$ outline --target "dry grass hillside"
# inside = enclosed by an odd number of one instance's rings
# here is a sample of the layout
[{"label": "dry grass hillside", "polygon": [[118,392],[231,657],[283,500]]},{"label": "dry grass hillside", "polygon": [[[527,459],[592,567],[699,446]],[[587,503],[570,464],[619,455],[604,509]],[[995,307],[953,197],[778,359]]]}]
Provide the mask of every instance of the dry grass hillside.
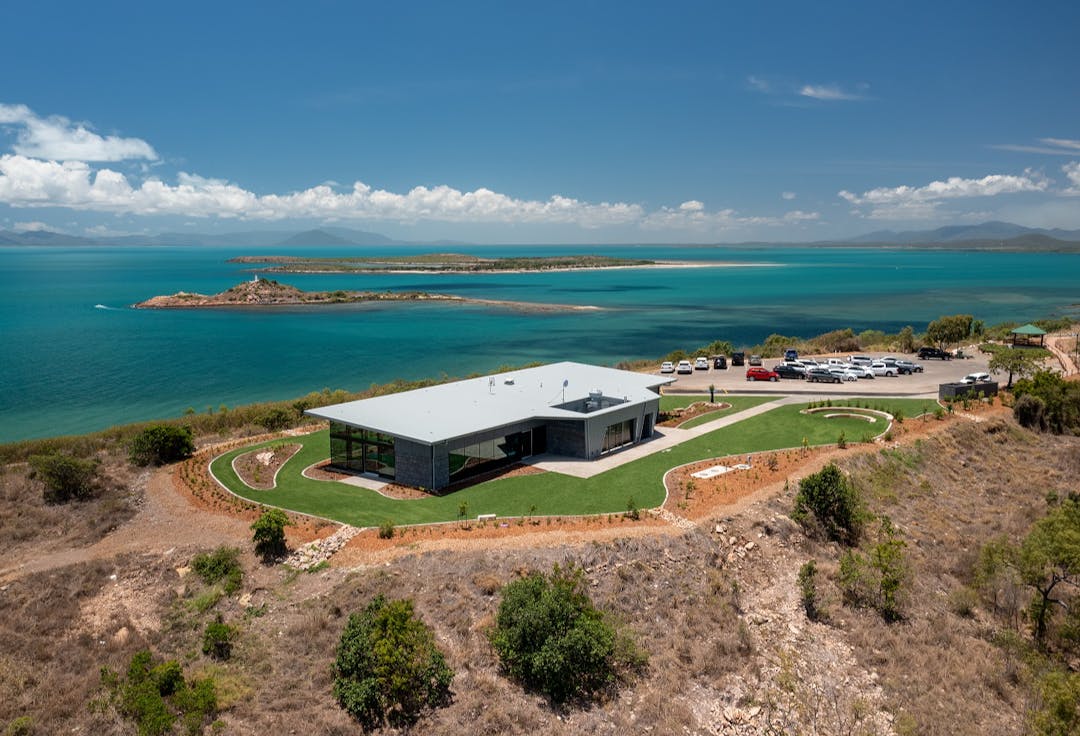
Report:
[{"label": "dry grass hillside", "polygon": [[[1046,510],[1046,493],[1078,490],[1080,439],[1030,434],[1002,415],[951,424],[948,429],[890,448],[854,448],[838,455],[875,514],[887,513],[901,532],[912,580],[899,622],[887,623],[873,610],[845,607],[835,582],[840,548],[808,537],[789,517],[796,485],[775,485],[752,502],[703,521],[690,532],[638,534],[558,545],[537,534],[536,544],[416,551],[346,569],[334,566],[307,573],[260,565],[245,551],[245,581],[236,595],[219,597],[188,569],[194,553],[207,550],[205,533],[163,550],[147,539],[146,552],[122,554],[5,578],[0,592],[0,729],[18,717],[30,717],[30,733],[134,734],[133,726],[86,705],[98,694],[101,665],[121,670],[140,647],[180,661],[188,674],[213,673],[218,684],[223,734],[355,734],[361,730],[340,711],[330,694],[330,668],[345,619],[377,594],[412,598],[455,670],[452,704],[421,719],[414,732],[448,734],[916,734],[1023,734],[1030,694],[1021,662],[991,641],[1010,621],[963,596],[981,543],[997,535],[1018,536]],[[594,601],[627,624],[651,659],[639,677],[593,706],[556,707],[502,677],[485,633],[493,621],[500,586],[529,570],[549,570],[554,563],[581,565]],[[60,540],[81,547],[101,535],[96,524],[68,521],[70,515],[105,513],[92,503],[67,507],[57,519],[35,510],[41,538],[55,524],[59,532],[40,543],[54,550]],[[218,614],[241,630],[230,661],[216,664],[200,652],[202,629]],[[824,620],[809,622],[800,603],[797,570],[809,558],[817,560]],[[15,468],[2,475],[6,505],[27,501],[36,490]],[[221,542],[249,550],[245,524],[220,526]],[[31,536],[16,543],[24,553]]]}]

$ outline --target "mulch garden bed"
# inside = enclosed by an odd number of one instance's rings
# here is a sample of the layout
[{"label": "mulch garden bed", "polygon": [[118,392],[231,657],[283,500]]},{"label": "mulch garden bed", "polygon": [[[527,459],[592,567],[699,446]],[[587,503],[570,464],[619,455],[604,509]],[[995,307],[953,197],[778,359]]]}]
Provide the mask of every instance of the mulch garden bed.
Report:
[{"label": "mulch garden bed", "polygon": [[657,426],[676,427],[685,422],[698,416],[725,409],[730,408],[731,404],[724,402],[713,403],[705,401],[699,401],[691,404],[686,407],[669,410],[661,413],[662,420],[657,422]]},{"label": "mulch garden bed", "polygon": [[241,481],[250,487],[257,490],[269,490],[274,488],[277,471],[294,455],[303,447],[299,444],[281,444],[262,448],[237,456],[234,461],[233,466]]}]

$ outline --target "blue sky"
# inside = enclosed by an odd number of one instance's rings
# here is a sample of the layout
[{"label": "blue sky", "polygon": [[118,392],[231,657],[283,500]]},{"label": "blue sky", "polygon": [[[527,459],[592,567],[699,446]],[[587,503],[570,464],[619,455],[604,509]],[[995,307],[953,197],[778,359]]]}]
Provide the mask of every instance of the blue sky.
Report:
[{"label": "blue sky", "polygon": [[332,224],[408,239],[446,238],[482,242],[720,242],[843,238],[878,229],[911,229],[1001,219],[1038,227],[1080,228],[1080,56],[1074,52],[1080,5],[1074,2],[855,2],[241,3],[43,2],[10,8],[0,63],[0,229],[53,229],[82,234],[288,230]]}]

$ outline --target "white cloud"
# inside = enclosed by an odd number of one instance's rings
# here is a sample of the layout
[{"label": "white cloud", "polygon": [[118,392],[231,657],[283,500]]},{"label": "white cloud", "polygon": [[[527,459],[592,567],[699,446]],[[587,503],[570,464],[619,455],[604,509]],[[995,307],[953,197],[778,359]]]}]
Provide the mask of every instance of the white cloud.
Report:
[{"label": "white cloud", "polygon": [[1072,161],[1061,167],[1071,185],[1063,191],[1064,194],[1071,195],[1080,195],[1080,161]]},{"label": "white cloud", "polygon": [[933,217],[942,201],[956,198],[987,197],[1013,193],[1047,191],[1049,184],[1046,179],[1029,169],[1022,176],[995,174],[976,179],[966,179],[959,177],[951,177],[943,181],[934,181],[922,187],[901,186],[889,188],[885,187],[869,190],[859,195],[846,190],[839,191],[838,196],[857,207],[870,206],[869,213],[860,213],[872,219],[925,219]]},{"label": "white cloud", "polygon": [[751,88],[764,93],[770,93],[772,90],[772,86],[769,81],[758,76],[751,75],[747,78],[747,82]]},{"label": "white cloud", "polygon": [[705,210],[702,202],[695,200],[690,200],[682,203],[679,207],[680,210],[686,212],[697,212]]},{"label": "white cloud", "polygon": [[454,222],[572,223],[588,228],[637,222],[645,215],[640,205],[621,203],[591,203],[556,195],[545,201],[521,200],[483,188],[466,193],[447,186],[415,187],[405,194],[376,189],[357,181],[350,191],[339,192],[324,184],[294,193],[258,195],[229,182],[181,172],[174,186],[152,177],[134,186],[124,174],[105,168],[95,170],[83,161],[45,161],[11,154],[0,156],[0,202],[23,207],[48,206],[139,215],[173,215],[263,220],[294,218],[394,220],[404,222],[423,220]]},{"label": "white cloud", "polygon": [[150,144],[138,138],[124,138],[116,136],[102,136],[89,129],[83,124],[74,123],[62,116],[39,117],[28,106],[0,104],[0,124],[18,127],[14,152],[22,156],[59,161],[80,161],[107,162],[137,159],[154,161],[159,157]]},{"label": "white cloud", "polygon": [[18,222],[14,223],[13,230],[17,232],[32,232],[52,230],[55,232],[56,228],[39,221],[32,221],[28,222]]},{"label": "white cloud", "polygon": [[1045,144],[1075,151],[1080,151],[1080,141],[1076,140],[1053,138],[1043,138],[1039,140]]},{"label": "white cloud", "polygon": [[1037,140],[1040,145],[1022,144],[998,144],[988,146],[993,149],[1019,152],[1066,156],[1076,156],[1080,150],[1080,141],[1071,139],[1053,138],[1041,138]]},{"label": "white cloud", "polygon": [[735,209],[726,209],[708,213],[702,209],[691,209],[662,207],[660,210],[650,213],[641,220],[642,228],[655,230],[672,229],[690,230],[700,232],[717,232],[735,230],[759,226],[779,226],[819,220],[820,214],[815,212],[792,211],[778,217],[740,215]]},{"label": "white cloud", "polygon": [[790,201],[795,199],[797,195],[793,192],[785,191],[781,193],[782,199]]},{"label": "white cloud", "polygon": [[846,91],[842,89],[837,85],[816,85],[806,84],[799,89],[798,94],[802,96],[824,101],[860,100],[865,98],[862,95]]}]

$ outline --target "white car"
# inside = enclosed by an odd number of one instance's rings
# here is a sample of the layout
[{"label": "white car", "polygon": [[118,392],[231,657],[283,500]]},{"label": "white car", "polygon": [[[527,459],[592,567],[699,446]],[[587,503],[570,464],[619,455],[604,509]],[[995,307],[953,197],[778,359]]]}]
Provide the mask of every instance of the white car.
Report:
[{"label": "white car", "polygon": [[709,370],[709,363],[707,357],[698,357],[695,359],[694,368],[697,370]]},{"label": "white car", "polygon": [[846,366],[847,371],[853,374],[858,378],[863,378],[872,379],[875,377],[873,372],[867,365],[855,364],[851,364]]},{"label": "white car", "polygon": [[664,361],[661,365],[660,369],[660,373],[665,374],[675,373],[675,367],[673,362],[669,361]]},{"label": "white car", "polygon": [[679,374],[693,374],[693,368],[689,360],[680,360],[675,371]]},{"label": "white car", "polygon": [[851,355],[848,360],[853,365],[868,366],[874,361],[870,356],[862,355]]},{"label": "white car", "polygon": [[820,364],[816,360],[812,359],[799,359],[795,362],[802,364],[805,368],[810,369],[810,368],[819,367]]},{"label": "white car", "polygon": [[831,365],[827,367],[829,372],[840,377],[842,381],[852,382],[858,381],[858,376],[856,375],[847,368],[839,365]]},{"label": "white car", "polygon": [[972,373],[964,377],[961,382],[966,384],[970,384],[988,382],[992,380],[988,373]]},{"label": "white car", "polygon": [[795,370],[805,374],[808,369],[807,366],[798,360],[789,361],[785,360],[777,365],[782,365],[787,366]]},{"label": "white car", "polygon": [[892,377],[897,375],[898,371],[895,365],[890,364],[879,361],[874,361],[870,366],[870,370],[874,373],[875,377],[880,376]]}]

